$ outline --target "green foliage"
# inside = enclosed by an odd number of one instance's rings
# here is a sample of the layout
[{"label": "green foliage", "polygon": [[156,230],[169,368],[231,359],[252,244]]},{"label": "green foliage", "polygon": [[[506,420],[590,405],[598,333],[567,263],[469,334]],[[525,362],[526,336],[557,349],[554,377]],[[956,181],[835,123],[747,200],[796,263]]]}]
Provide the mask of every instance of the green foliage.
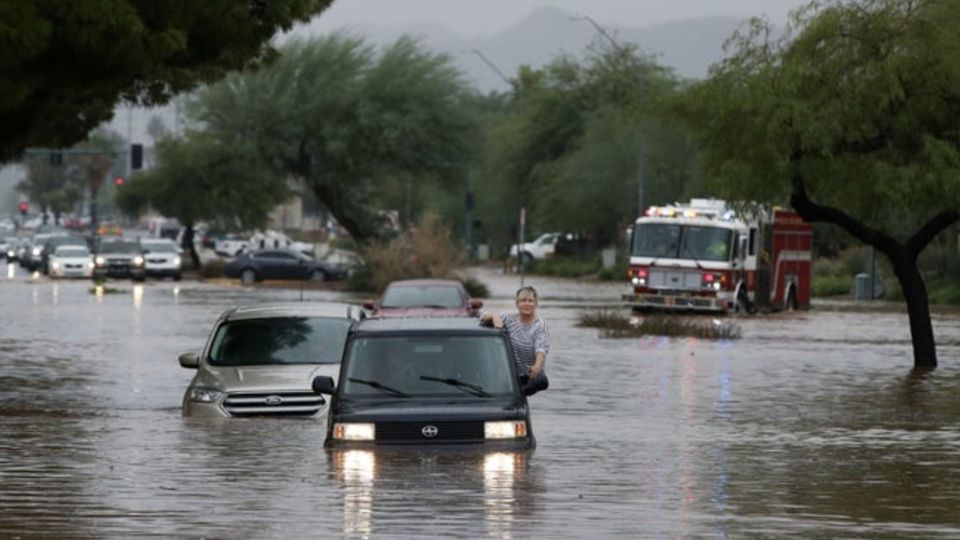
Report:
[{"label": "green foliage", "polygon": [[465,289],[471,298],[489,298],[489,289],[487,285],[473,277],[468,276],[461,279]]},{"label": "green foliage", "polygon": [[143,210],[147,204],[165,216],[176,218],[183,224],[195,224],[202,220],[225,230],[238,230],[262,228],[267,222],[269,213],[275,206],[289,198],[290,192],[284,180],[267,168],[249,145],[240,140],[228,144],[195,131],[182,139],[162,139],[156,147],[158,165],[133,177],[117,194],[117,205],[129,214],[135,214]]},{"label": "green foliage", "polygon": [[851,275],[816,275],[812,277],[811,286],[811,293],[813,297],[826,297],[845,296],[849,297],[852,293],[854,285],[854,277]]},{"label": "green foliage", "polygon": [[233,76],[201,93],[190,106],[190,116],[204,128],[204,136],[220,146],[241,146],[279,178],[296,178],[361,243],[382,235],[378,199],[382,187],[406,186],[406,182],[425,181],[431,187],[419,186],[411,193],[414,198],[424,189],[443,189],[450,184],[460,192],[468,157],[468,142],[474,129],[471,117],[462,108],[467,89],[447,56],[430,53],[406,37],[378,52],[361,40],[341,35],[334,35],[307,42],[295,42],[285,46],[276,62],[262,71]]},{"label": "green foliage", "polygon": [[527,271],[532,274],[536,274],[561,277],[569,277],[576,278],[596,274],[600,269],[600,263],[597,259],[587,260],[582,260],[574,258],[560,257],[554,257],[547,259],[534,261],[528,264]]},{"label": "green foliage", "polygon": [[173,95],[192,88],[199,83],[217,80],[229,71],[264,62],[272,56],[269,41],[278,30],[289,30],[294,23],[305,21],[326,9],[331,0],[209,0],[188,3],[151,0],[115,0],[96,2],[39,2],[31,0],[8,0],[0,3],[0,70],[4,75],[0,81],[0,163],[14,157],[27,146],[66,147],[84,138],[91,129],[110,119],[119,100],[148,105],[163,103]]}]

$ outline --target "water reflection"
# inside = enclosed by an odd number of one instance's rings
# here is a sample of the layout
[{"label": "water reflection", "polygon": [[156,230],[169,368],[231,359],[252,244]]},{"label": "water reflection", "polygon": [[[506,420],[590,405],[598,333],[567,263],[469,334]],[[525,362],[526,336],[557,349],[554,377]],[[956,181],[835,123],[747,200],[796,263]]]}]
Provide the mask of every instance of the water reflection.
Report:
[{"label": "water reflection", "polygon": [[[383,533],[396,534],[412,533],[423,522],[418,518],[442,521],[446,530],[475,531],[481,522],[488,538],[513,539],[517,519],[530,517],[537,497],[542,490],[535,473],[527,468],[528,453],[519,452],[463,453],[445,453],[441,451],[383,450],[331,450],[330,459],[333,475],[342,489],[344,537],[369,538]],[[443,508],[442,515],[436,515],[437,508]]]}]

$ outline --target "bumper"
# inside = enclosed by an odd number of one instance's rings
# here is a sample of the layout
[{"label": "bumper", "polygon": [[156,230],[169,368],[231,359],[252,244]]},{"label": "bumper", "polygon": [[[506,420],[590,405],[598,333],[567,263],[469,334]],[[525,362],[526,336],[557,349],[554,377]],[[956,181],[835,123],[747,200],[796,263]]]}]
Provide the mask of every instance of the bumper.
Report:
[{"label": "bumper", "polygon": [[145,276],[145,272],[143,268],[136,268],[126,267],[113,266],[109,267],[96,267],[93,272],[93,277],[98,278],[108,277],[115,278],[130,278],[142,280]]},{"label": "bumper", "polygon": [[54,278],[90,278],[93,274],[92,270],[88,268],[80,269],[58,269],[50,268],[49,273],[49,277]]},{"label": "bumper", "polygon": [[733,308],[732,293],[727,294],[721,293],[716,296],[703,296],[686,293],[669,291],[661,291],[659,292],[644,292],[623,294],[621,298],[628,306],[635,308],[670,311],[693,311],[723,313]]},{"label": "bumper", "polygon": [[465,440],[428,442],[416,441],[405,442],[393,441],[352,441],[334,440],[328,435],[324,443],[324,447],[330,450],[356,450],[393,449],[401,450],[406,449],[413,450],[436,449],[485,452],[492,451],[516,451],[531,450],[536,447],[536,441],[533,435],[519,439],[495,440]]}]

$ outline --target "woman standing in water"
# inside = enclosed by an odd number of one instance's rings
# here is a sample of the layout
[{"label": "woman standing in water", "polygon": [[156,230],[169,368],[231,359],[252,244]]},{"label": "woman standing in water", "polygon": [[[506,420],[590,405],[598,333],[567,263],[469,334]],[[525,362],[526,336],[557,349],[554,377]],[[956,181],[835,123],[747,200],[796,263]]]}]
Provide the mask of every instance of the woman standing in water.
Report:
[{"label": "woman standing in water", "polygon": [[533,287],[527,286],[519,289],[516,294],[517,313],[502,314],[484,314],[481,318],[482,324],[491,324],[496,328],[505,328],[512,344],[517,373],[523,386],[522,390],[527,396],[548,388],[549,382],[545,373],[545,363],[549,348],[549,335],[545,322],[537,316],[538,298],[537,291]]}]

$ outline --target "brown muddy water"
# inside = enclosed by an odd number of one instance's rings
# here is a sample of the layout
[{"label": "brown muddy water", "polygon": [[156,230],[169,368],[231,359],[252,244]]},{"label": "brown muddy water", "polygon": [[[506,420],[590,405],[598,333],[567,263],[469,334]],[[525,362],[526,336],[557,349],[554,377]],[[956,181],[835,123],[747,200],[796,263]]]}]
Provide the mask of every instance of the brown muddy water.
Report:
[{"label": "brown muddy water", "polygon": [[[958,538],[960,527],[960,315],[934,316],[942,368],[924,377],[912,377],[907,317],[896,311],[820,308],[808,312],[737,319],[744,338],[728,342],[657,338],[609,340],[575,324],[582,310],[616,303],[621,286],[528,278],[542,292],[542,315],[552,331],[551,389],[531,398],[538,447],[531,455],[427,452],[326,452],[323,419],[258,419],[203,421],[181,418],[180,399],[192,373],[178,366],[177,354],[199,349],[221,310],[241,304],[300,298],[297,290],[211,286],[198,283],[114,283],[127,292],[98,297],[88,293],[89,283],[31,280],[13,271],[0,284],[0,537],[102,538],[107,537],[262,538],[299,537],[395,538]],[[487,308],[508,311],[517,277],[477,271],[494,291]],[[333,314],[345,313],[345,303],[359,300],[341,293],[309,290],[304,300],[325,303]]]}]

